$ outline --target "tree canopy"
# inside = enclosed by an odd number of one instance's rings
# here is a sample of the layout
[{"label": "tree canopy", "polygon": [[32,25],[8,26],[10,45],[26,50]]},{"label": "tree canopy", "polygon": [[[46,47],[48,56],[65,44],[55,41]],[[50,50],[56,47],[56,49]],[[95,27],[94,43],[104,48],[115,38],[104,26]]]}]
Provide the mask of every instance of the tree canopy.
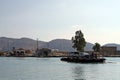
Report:
[{"label": "tree canopy", "polygon": [[100,52],[100,47],[101,47],[99,43],[95,43],[94,47],[93,45],[93,50],[96,52]]},{"label": "tree canopy", "polygon": [[84,51],[84,46],[85,48],[86,43],[83,33],[82,34],[81,30],[79,30],[75,32],[75,36],[73,37],[72,37],[73,49],[74,47],[77,51],[82,52]]}]

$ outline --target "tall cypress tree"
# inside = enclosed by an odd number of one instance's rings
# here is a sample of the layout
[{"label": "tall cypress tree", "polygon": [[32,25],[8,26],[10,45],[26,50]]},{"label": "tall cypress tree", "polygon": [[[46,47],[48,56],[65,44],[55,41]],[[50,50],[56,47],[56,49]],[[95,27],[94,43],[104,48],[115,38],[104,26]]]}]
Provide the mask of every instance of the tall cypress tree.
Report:
[{"label": "tall cypress tree", "polygon": [[84,46],[85,48],[86,43],[83,33],[82,34],[81,30],[75,32],[75,36],[73,37],[72,37],[73,49],[74,47],[77,51],[82,52],[84,51]]}]

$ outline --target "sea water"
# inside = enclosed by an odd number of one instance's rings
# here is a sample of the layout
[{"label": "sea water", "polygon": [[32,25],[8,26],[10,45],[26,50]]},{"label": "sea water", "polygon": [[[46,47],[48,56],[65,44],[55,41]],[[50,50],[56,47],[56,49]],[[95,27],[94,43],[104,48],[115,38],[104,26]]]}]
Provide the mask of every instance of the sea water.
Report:
[{"label": "sea water", "polygon": [[60,62],[60,58],[45,58],[27,57],[0,57],[0,80],[120,80],[120,58],[106,58],[106,62],[104,63],[99,63],[95,64],[89,63],[85,64],[77,63],[72,63],[61,61]]}]

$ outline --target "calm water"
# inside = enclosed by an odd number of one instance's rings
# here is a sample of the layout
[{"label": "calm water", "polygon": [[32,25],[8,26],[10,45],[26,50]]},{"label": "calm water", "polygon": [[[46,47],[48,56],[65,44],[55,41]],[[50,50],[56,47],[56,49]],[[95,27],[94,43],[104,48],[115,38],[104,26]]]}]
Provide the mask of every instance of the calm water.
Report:
[{"label": "calm water", "polygon": [[6,57],[0,57],[0,80],[120,80],[120,58],[107,58],[106,63],[102,64],[87,64],[69,63],[60,61],[60,58],[24,58]]}]

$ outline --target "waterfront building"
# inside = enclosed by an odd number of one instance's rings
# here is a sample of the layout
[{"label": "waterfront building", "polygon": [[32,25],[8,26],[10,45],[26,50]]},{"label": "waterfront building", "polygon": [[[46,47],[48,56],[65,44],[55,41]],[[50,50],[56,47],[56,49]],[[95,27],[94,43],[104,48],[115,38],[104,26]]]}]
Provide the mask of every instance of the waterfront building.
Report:
[{"label": "waterfront building", "polygon": [[117,54],[117,47],[111,46],[102,46],[100,52],[103,56],[112,56]]},{"label": "waterfront building", "polygon": [[21,48],[17,49],[14,48],[11,52],[7,53],[10,54],[8,56],[23,57],[26,57],[33,56],[34,50],[30,50]]},{"label": "waterfront building", "polygon": [[13,52],[13,56],[25,56],[25,52],[26,53],[25,49],[21,48],[17,49],[14,49]]},{"label": "waterfront building", "polygon": [[40,57],[45,57],[50,56],[51,52],[52,52],[51,49],[45,48],[41,48],[43,49],[37,49],[35,56]]}]

